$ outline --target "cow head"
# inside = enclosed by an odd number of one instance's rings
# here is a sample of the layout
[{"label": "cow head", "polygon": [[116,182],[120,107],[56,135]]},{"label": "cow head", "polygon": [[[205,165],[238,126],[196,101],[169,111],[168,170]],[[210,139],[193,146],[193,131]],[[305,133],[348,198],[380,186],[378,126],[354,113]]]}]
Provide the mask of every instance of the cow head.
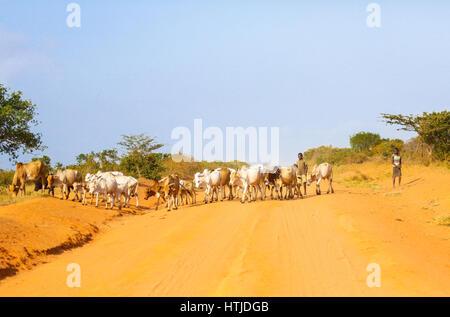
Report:
[{"label": "cow head", "polygon": [[55,187],[55,178],[56,176],[52,174],[49,174],[47,177],[47,185],[49,189],[50,187],[50,189]]},{"label": "cow head", "polygon": [[201,174],[202,173],[198,172],[196,174],[195,172],[194,179],[194,183],[196,188],[199,188],[200,184]]},{"label": "cow head", "polygon": [[316,163],[313,168],[309,178],[308,177],[307,185],[310,186],[310,184],[316,180],[317,178],[317,172],[318,168]]},{"label": "cow head", "polygon": [[146,191],[144,199],[147,200],[148,200],[148,198],[156,195],[156,191],[152,190],[154,189],[148,188]]},{"label": "cow head", "polygon": [[17,185],[12,184],[11,186],[10,184],[10,191],[16,195],[16,197],[19,191],[20,187]]},{"label": "cow head", "polygon": [[318,176],[314,173],[310,173],[312,174],[308,177],[307,178],[307,185],[310,186],[312,182],[316,181],[317,177]]}]

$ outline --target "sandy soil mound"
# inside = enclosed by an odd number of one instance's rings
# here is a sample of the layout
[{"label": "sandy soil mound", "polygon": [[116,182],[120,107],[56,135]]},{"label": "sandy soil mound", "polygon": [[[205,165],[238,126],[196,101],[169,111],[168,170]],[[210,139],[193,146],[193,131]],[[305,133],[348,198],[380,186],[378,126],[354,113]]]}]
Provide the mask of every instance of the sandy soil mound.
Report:
[{"label": "sandy soil mound", "polygon": [[91,240],[93,236],[105,222],[118,214],[117,210],[109,211],[88,206],[83,208],[80,203],[60,200],[55,198],[40,198],[20,203],[8,205],[0,208],[0,279],[12,275],[23,269],[29,269],[39,263],[46,261],[46,256],[57,254],[69,249],[81,246]]}]

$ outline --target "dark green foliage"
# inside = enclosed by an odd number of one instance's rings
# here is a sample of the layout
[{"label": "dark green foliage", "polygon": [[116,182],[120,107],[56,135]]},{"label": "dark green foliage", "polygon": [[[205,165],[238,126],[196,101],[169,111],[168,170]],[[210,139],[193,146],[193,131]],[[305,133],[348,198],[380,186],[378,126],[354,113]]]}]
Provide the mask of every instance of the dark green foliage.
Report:
[{"label": "dark green foliage", "polygon": [[119,158],[117,150],[113,149],[108,149],[98,152],[92,152],[84,154],[79,154],[76,158],[77,164],[67,166],[67,168],[75,169],[79,171],[84,175],[87,173],[95,173],[100,170],[101,171],[115,171],[119,170]]},{"label": "dark green foliage", "polygon": [[133,151],[122,157],[120,162],[120,166],[121,170],[126,171],[130,175],[137,177],[142,177],[154,179],[159,179],[165,169],[163,164],[163,160],[167,158],[169,154],[159,153],[145,153],[137,152]]},{"label": "dark green foliage", "polygon": [[377,134],[369,132],[359,132],[350,137],[350,143],[351,147],[353,150],[358,152],[367,151],[371,150],[373,147],[381,143],[381,138],[379,134]]},{"label": "dark green foliage", "polygon": [[429,113],[425,112],[420,115],[396,115],[383,113],[382,116],[384,122],[388,124],[401,126],[397,130],[413,131],[418,134],[420,141],[430,146],[430,155],[439,160],[449,160],[450,142],[450,112],[445,110],[441,112],[435,112]]},{"label": "dark green foliage", "polygon": [[368,159],[368,155],[361,152],[357,152],[350,148],[338,148],[330,146],[321,146],[317,148],[313,148],[306,151],[304,153],[305,160],[318,164],[325,162],[335,165],[349,164],[354,163],[362,163]]},{"label": "dark green foliage", "polygon": [[13,170],[1,170],[0,168],[0,189],[3,188],[7,188],[12,182],[15,171]]},{"label": "dark green foliage", "polygon": [[8,155],[10,160],[18,158],[18,152],[26,153],[30,153],[35,150],[39,150],[43,149],[40,133],[31,132],[32,127],[38,125],[36,109],[36,105],[32,104],[31,100],[23,100],[21,91],[14,92],[9,92],[7,88],[0,84],[0,153]]},{"label": "dark green foliage", "polygon": [[157,153],[153,152],[164,145],[155,142],[155,139],[144,134],[140,134],[138,135],[122,135],[122,141],[117,144],[122,147],[124,153],[120,160],[120,168],[135,177],[158,178],[164,170],[163,163],[163,159],[167,158],[167,154]]}]

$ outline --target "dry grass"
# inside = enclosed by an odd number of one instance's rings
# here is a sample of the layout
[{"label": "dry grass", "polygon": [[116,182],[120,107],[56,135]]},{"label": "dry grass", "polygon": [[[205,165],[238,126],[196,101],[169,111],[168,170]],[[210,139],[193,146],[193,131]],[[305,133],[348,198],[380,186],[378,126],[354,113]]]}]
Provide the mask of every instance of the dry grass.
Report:
[{"label": "dry grass", "polygon": [[20,193],[16,196],[12,193],[10,192],[8,187],[0,187],[0,206],[10,205],[9,204],[21,202],[40,197],[47,196],[49,196],[46,194],[42,195],[41,191],[34,192],[34,184],[30,184],[26,186],[26,196],[24,196]]},{"label": "dry grass", "polygon": [[450,216],[441,216],[439,217],[438,217],[434,219],[437,224],[439,225],[450,226]]}]

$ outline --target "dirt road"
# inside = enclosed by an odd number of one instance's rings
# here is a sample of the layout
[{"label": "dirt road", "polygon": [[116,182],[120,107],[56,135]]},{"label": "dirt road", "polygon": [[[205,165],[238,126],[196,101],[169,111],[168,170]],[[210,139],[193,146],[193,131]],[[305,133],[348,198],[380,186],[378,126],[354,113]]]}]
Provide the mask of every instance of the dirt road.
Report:
[{"label": "dirt road", "polygon": [[[235,201],[181,208],[177,211],[153,210],[143,215],[119,217],[110,223],[111,228],[99,234],[94,240],[83,247],[55,256],[48,263],[0,281],[0,296],[351,296],[411,296],[450,295],[450,248],[448,227],[429,222],[436,209],[422,209],[430,200],[430,195],[440,204],[437,208],[448,208],[448,195],[442,185],[431,179],[432,175],[416,180],[406,178],[402,191],[394,192],[385,190],[351,189],[338,184],[334,195],[309,196],[304,199],[288,201],[268,201],[244,204]],[[381,287],[369,288],[365,282],[369,273],[365,269],[370,262],[379,264],[381,271]],[[81,288],[69,288],[66,284],[68,273],[66,268],[72,262],[81,266]]]}]

